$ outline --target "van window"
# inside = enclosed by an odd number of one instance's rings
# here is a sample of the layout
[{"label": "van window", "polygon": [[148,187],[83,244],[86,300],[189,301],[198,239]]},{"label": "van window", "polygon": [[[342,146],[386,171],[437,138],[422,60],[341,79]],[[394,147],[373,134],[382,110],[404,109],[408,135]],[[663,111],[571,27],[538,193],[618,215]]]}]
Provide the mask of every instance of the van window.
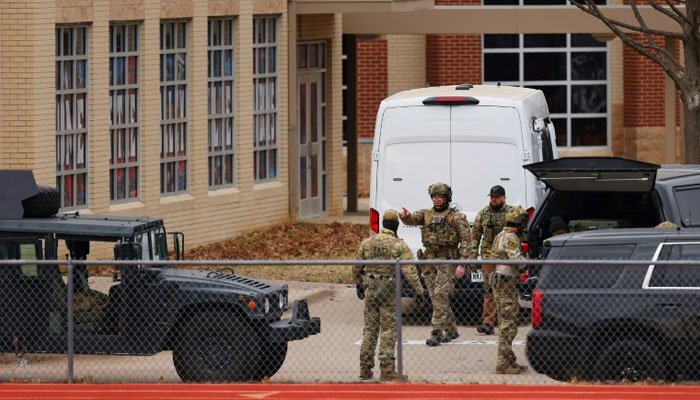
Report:
[{"label": "van window", "polygon": [[689,227],[700,226],[700,185],[676,187],[674,189],[675,197],[680,215],[683,226]]},{"label": "van window", "polygon": [[551,137],[550,126],[554,126],[550,123],[546,125],[544,130],[541,132],[540,137],[542,145],[542,161],[546,161],[554,159],[554,153],[552,145]]}]

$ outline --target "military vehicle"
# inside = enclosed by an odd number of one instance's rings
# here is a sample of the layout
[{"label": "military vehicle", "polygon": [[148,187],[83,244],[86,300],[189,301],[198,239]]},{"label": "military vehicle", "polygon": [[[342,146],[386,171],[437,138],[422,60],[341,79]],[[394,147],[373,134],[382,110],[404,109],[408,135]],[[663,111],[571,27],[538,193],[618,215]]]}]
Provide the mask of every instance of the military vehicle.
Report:
[{"label": "military vehicle", "polygon": [[[104,215],[58,214],[59,198],[55,189],[37,186],[31,171],[0,171],[0,260],[59,260],[59,249],[68,249],[60,263],[21,263],[0,265],[0,322],[0,353],[67,353],[70,331],[74,354],[150,355],[171,349],[175,368],[183,381],[211,382],[234,381],[257,381],[275,374],[284,362],[289,341],[302,339],[320,332],[320,319],[310,315],[305,299],[294,302],[291,317],[282,319],[283,313],[289,309],[287,286],[258,280],[224,271],[196,270],[149,264],[115,265],[113,283],[106,293],[90,288],[87,271],[98,267],[85,265],[68,265],[68,260],[87,260],[91,247],[113,246],[115,260],[134,260],[155,261],[168,259],[168,238],[173,241],[175,258],[181,259],[184,253],[184,236],[178,232],[167,236],[163,220],[158,218],[108,216]],[[66,270],[74,270],[70,282],[65,275]]]}]

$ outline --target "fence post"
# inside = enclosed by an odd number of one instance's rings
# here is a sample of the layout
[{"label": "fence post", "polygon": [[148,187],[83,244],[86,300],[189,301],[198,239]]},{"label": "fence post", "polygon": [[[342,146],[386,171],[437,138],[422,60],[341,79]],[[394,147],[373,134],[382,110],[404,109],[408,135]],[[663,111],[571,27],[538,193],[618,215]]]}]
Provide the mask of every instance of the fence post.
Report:
[{"label": "fence post", "polygon": [[67,383],[73,383],[74,373],[74,313],[73,298],[74,278],[73,274],[74,270],[73,265],[69,259],[67,265],[67,341]]},{"label": "fence post", "polygon": [[397,341],[398,343],[396,355],[396,359],[398,379],[399,383],[403,381],[403,372],[402,341],[402,318],[401,299],[402,283],[401,266],[397,258],[395,266],[395,282],[396,290],[395,288],[396,300],[396,323]]}]

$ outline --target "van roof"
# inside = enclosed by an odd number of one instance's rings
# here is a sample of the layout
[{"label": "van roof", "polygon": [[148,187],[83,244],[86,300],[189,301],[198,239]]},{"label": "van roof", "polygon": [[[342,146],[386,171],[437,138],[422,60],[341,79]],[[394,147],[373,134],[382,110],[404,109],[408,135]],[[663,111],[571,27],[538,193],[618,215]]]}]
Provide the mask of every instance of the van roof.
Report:
[{"label": "van roof", "polygon": [[509,102],[517,101],[521,101],[540,92],[539,90],[528,88],[500,85],[472,85],[464,84],[462,85],[455,85],[430,87],[407,90],[399,92],[385,99],[386,102],[399,103],[403,105],[416,104],[420,103],[426,98],[434,96],[469,96],[478,98],[479,100],[497,103],[501,102],[505,100]]}]

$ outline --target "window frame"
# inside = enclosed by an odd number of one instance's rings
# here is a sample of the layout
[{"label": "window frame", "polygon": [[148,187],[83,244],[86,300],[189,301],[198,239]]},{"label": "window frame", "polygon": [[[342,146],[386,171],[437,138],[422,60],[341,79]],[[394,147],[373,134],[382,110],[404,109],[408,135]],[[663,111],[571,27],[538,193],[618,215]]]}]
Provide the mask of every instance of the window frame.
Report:
[{"label": "window frame", "polygon": [[[254,183],[277,181],[279,177],[279,111],[278,104],[280,95],[279,90],[279,50],[278,46],[280,17],[276,15],[255,15],[253,19],[253,151],[253,173]],[[263,72],[255,71],[261,64],[266,66],[270,65],[270,59],[264,57],[258,61],[258,54],[262,53],[268,55],[274,50],[274,68],[271,72],[269,67]],[[260,36],[260,25],[265,26],[264,35]],[[271,29],[267,22],[274,22]],[[260,165],[264,165],[265,169],[261,170]],[[274,128],[269,128],[274,122]],[[270,29],[274,31],[270,36]],[[264,64],[259,62],[265,60]]]},{"label": "window frame", "polygon": [[[681,290],[685,291],[690,290],[700,290],[700,286],[651,286],[650,284],[653,277],[656,266],[653,262],[647,268],[642,285],[642,288],[648,290]],[[664,250],[664,246],[674,246],[681,245],[679,246],[691,245],[700,246],[700,240],[689,240],[687,241],[676,241],[660,243],[654,253],[652,261],[658,261],[661,254]],[[683,261],[681,260],[672,260],[666,259],[665,261]],[[699,264],[696,268],[700,268]]]}]

